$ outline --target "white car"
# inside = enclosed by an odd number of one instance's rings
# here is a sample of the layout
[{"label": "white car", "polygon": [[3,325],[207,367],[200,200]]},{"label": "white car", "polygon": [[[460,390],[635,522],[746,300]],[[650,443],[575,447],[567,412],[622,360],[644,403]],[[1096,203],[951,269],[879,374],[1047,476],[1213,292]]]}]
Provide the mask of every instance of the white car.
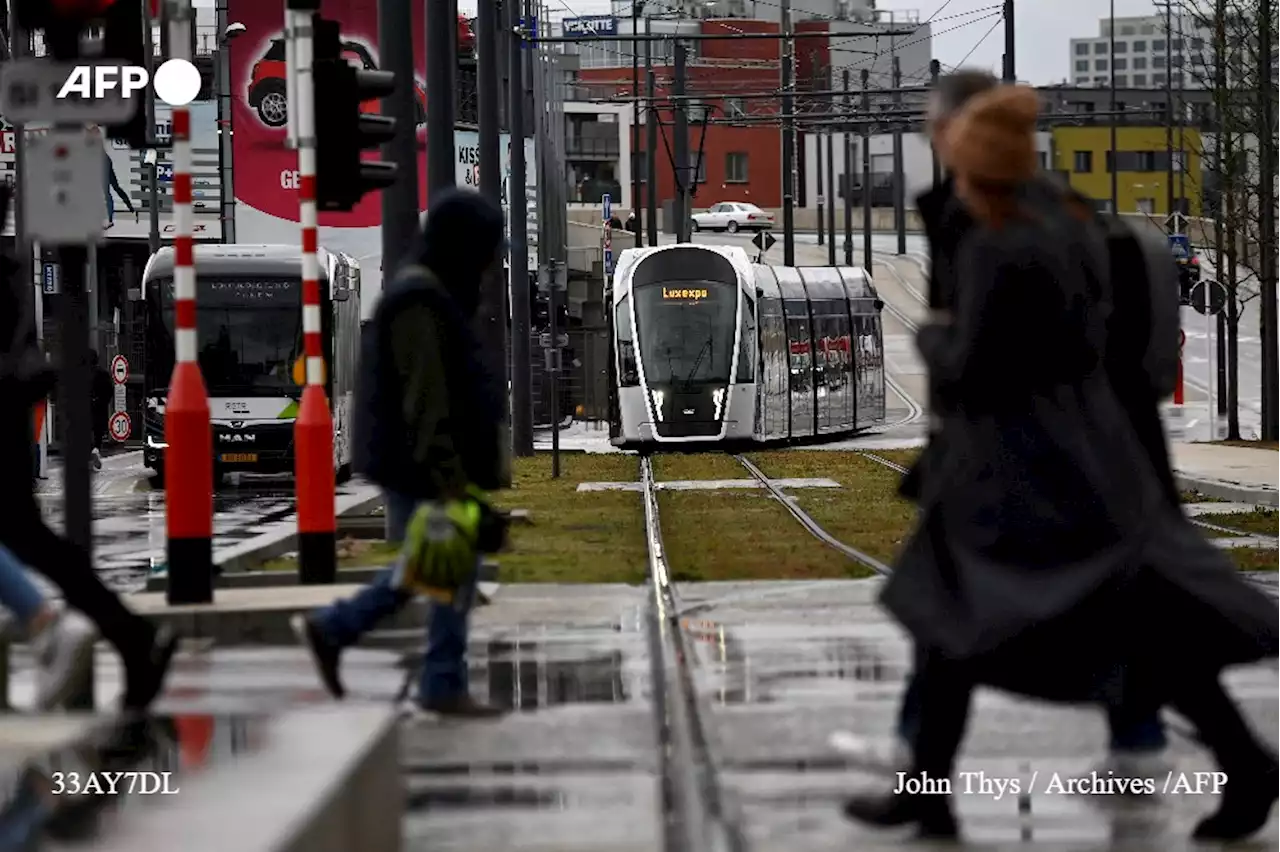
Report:
[{"label": "white car", "polygon": [[771,229],[774,225],[774,214],[766,212],[753,204],[740,202],[722,202],[711,206],[707,212],[692,214],[692,231],[725,231],[735,233],[741,230],[762,230]]}]

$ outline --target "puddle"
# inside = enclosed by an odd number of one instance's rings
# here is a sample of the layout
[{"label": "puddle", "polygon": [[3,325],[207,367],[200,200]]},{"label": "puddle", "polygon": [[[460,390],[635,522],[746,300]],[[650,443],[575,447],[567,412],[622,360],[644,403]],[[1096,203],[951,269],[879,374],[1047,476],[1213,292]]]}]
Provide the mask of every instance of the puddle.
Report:
[{"label": "puddle", "polygon": [[107,725],[92,730],[76,741],[9,768],[0,795],[0,852],[39,850],[43,840],[88,841],[109,833],[112,816],[122,808],[146,807],[145,802],[158,795],[180,795],[183,779],[260,747],[265,733],[263,717],[180,714]]},{"label": "puddle", "polygon": [[496,640],[487,643],[486,654],[473,657],[470,675],[473,682],[488,682],[488,702],[506,709],[523,711],[568,704],[595,703],[622,703],[631,700],[632,694],[624,676],[624,656],[621,650],[586,652],[577,647],[547,646],[537,642]]}]

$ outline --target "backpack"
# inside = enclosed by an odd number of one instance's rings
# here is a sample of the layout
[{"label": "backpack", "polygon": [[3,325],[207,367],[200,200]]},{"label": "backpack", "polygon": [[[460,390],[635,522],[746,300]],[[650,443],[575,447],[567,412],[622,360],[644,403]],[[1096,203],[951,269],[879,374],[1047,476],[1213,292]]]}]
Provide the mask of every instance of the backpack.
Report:
[{"label": "backpack", "polygon": [[1164,237],[1144,228],[1137,228],[1117,216],[1102,216],[1109,255],[1115,315],[1113,323],[1115,344],[1137,361],[1149,387],[1157,399],[1164,399],[1172,395],[1176,387],[1180,357],[1180,317],[1178,272]]}]

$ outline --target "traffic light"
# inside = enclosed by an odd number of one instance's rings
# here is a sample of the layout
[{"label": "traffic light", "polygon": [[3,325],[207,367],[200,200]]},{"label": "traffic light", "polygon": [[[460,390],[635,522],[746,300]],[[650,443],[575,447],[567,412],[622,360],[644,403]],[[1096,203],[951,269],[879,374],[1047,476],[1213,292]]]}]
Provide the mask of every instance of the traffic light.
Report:
[{"label": "traffic light", "polygon": [[396,164],[361,159],[362,151],[377,147],[393,138],[396,131],[396,119],[364,112],[363,104],[390,95],[398,83],[392,72],[357,69],[338,55],[336,25],[317,17],[316,60],[313,65],[315,101],[316,175],[316,198],[318,210],[349,212],[366,193],[391,186],[397,178]]}]

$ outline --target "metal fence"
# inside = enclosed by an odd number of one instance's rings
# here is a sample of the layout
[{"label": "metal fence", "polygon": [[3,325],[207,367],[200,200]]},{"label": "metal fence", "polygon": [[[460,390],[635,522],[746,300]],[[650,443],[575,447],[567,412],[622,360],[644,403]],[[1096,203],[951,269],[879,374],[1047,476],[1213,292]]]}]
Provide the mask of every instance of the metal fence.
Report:
[{"label": "metal fence", "polygon": [[[607,327],[573,327],[567,332],[568,344],[562,355],[562,371],[559,384],[560,410],[561,423],[568,419],[604,422],[608,416],[608,361],[609,343]],[[550,427],[553,422],[553,411],[550,375],[546,372],[546,358],[540,335],[531,335],[531,356],[532,400],[535,425],[540,428]]]}]

